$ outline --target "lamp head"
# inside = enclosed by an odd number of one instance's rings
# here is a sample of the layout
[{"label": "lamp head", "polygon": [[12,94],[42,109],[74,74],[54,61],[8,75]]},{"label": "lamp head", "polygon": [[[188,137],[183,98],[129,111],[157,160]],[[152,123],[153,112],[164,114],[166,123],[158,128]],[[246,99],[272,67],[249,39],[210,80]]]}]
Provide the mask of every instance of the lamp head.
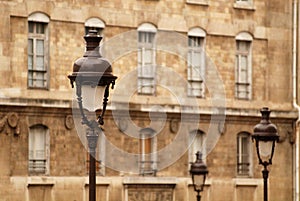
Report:
[{"label": "lamp head", "polygon": [[254,139],[256,143],[257,152],[260,164],[264,164],[269,165],[267,164],[272,164],[272,159],[274,152],[275,142],[279,141],[279,136],[277,131],[277,127],[273,124],[271,122],[269,119],[270,113],[271,111],[266,107],[265,107],[261,109],[261,111],[262,117],[260,123],[255,126],[253,132],[252,139]]},{"label": "lamp head", "polygon": [[112,74],[112,69],[111,65],[107,59],[103,58],[99,51],[100,49],[99,44],[102,39],[102,37],[98,35],[96,30],[90,30],[88,34],[84,38],[86,42],[86,51],[84,55],[80,58],[75,61],[73,65],[73,70],[72,74],[68,76],[73,87],[73,82],[79,81],[82,85],[101,86],[105,86],[112,83],[113,84],[117,77]]},{"label": "lamp head", "polygon": [[[73,65],[73,71],[71,75],[67,75],[73,88],[74,86],[74,81],[76,85],[76,93],[79,106],[81,111],[84,109],[91,111],[95,111],[98,109],[102,109],[102,114],[101,114],[99,123],[103,125],[103,117],[108,99],[109,93],[109,87],[110,85],[114,86],[117,77],[112,74],[112,69],[111,65],[107,59],[103,58],[99,51],[100,49],[99,44],[102,38],[102,37],[98,35],[96,30],[90,30],[88,34],[84,38],[86,42],[86,51],[84,55],[80,58],[75,61]],[[86,124],[88,122],[84,115],[81,116]]]},{"label": "lamp head", "polygon": [[198,151],[196,154],[196,160],[195,162],[191,164],[190,175],[191,173],[194,189],[194,190],[198,192],[203,191],[204,183],[205,185],[206,176],[208,173],[207,167],[202,160],[202,153]]}]

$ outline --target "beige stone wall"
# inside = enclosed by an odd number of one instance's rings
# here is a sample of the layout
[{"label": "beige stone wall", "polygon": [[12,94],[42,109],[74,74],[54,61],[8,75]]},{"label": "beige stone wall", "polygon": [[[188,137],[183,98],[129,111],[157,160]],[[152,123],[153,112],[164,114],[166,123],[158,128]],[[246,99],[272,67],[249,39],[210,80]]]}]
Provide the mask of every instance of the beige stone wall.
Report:
[{"label": "beige stone wall", "polygon": [[[99,2],[75,1],[49,1],[45,2],[29,1],[3,1],[1,5],[2,13],[2,26],[6,28],[0,34],[1,46],[1,59],[2,65],[1,74],[6,75],[1,79],[2,97],[29,99],[35,98],[44,99],[56,99],[62,105],[68,105],[60,100],[71,100],[71,90],[66,76],[72,69],[72,64],[76,58],[81,57],[84,51],[84,42],[82,38],[84,34],[84,21],[91,17],[97,17],[103,20],[106,26],[105,31],[105,42],[122,33],[135,30],[142,23],[146,22],[153,23],[159,30],[170,31],[176,31],[185,35],[189,29],[197,26],[202,28],[207,32],[206,43],[206,50],[209,57],[216,67],[224,83],[228,106],[233,108],[240,104],[234,98],[235,36],[243,30],[253,35],[253,101],[242,101],[244,108],[253,108],[253,102],[260,107],[267,101],[274,107],[290,110],[291,90],[291,33],[291,19],[292,15],[291,0],[283,6],[274,6],[266,1],[262,2],[254,2],[254,9],[241,9],[233,2],[209,1],[209,5],[187,4],[184,0],[178,1],[103,1]],[[39,90],[35,93],[26,88],[27,78],[26,64],[27,60],[26,54],[27,48],[27,17],[34,12],[42,12],[50,16],[50,70],[50,85],[49,90]],[[174,68],[177,72],[186,78],[186,68],[182,65],[182,61],[178,62],[165,63],[166,60],[177,61],[170,58],[158,56],[157,61]],[[115,72],[120,78],[136,65],[115,65]],[[136,57],[134,53],[130,59],[134,63]]]},{"label": "beige stone wall", "polygon": [[[64,109],[44,108],[42,113],[41,108],[29,107],[2,107],[1,112],[2,116],[1,120],[5,119],[5,114],[15,113],[19,115],[18,130],[9,126],[8,122],[4,121],[6,127],[0,132],[1,167],[1,187],[0,195],[9,200],[39,200],[43,194],[49,200],[66,200],[64,199],[86,200],[88,181],[86,167],[86,151],[78,137],[76,128],[69,129],[65,124],[66,116],[72,111]],[[260,121],[258,117],[241,117],[227,116],[224,133],[219,133],[220,138],[212,151],[206,158],[206,163],[209,169],[209,174],[203,200],[237,200],[246,192],[250,191],[254,194],[247,194],[247,200],[255,200],[262,197],[262,189],[261,168],[258,164],[254,144],[252,148],[253,172],[253,177],[248,178],[238,177],[236,173],[236,135],[242,131],[251,132],[254,125]],[[175,200],[191,200],[195,199],[191,184],[189,173],[188,153],[186,152],[169,166],[158,170],[156,177],[141,177],[135,174],[117,171],[109,167],[105,168],[105,176],[97,177],[99,199],[118,201],[122,195],[122,200],[129,200],[130,196],[126,199],[127,187],[144,184],[150,185],[162,184],[174,185],[172,192]],[[292,157],[285,157],[292,155],[292,144],[293,117],[283,118],[272,119],[273,123],[277,125],[280,133],[280,142],[277,144],[273,164],[270,168],[269,188],[270,192],[270,199],[277,201],[283,200],[292,200],[293,181],[292,174]],[[50,174],[45,176],[29,175],[28,170],[28,130],[30,125],[41,124],[49,127],[50,141]],[[133,139],[119,130],[109,111],[105,123],[105,131],[108,141],[123,151],[130,153],[139,153],[139,139]],[[170,129],[171,120],[179,117],[175,114],[168,113],[166,125],[158,134],[158,149],[162,149],[174,140],[178,133],[172,133]],[[133,112],[131,117],[133,122],[140,126],[145,126],[149,124],[148,113]],[[199,128],[207,133],[211,125],[209,115],[202,115]],[[106,157],[112,158],[115,165],[120,167],[128,165],[127,158],[113,159],[118,157],[112,153]],[[186,140],[189,131],[196,129],[189,126],[186,131]],[[220,196],[220,192],[227,197]],[[186,146],[183,141],[181,146]],[[178,118],[178,124],[182,123]],[[172,160],[167,158],[163,160]]]}]

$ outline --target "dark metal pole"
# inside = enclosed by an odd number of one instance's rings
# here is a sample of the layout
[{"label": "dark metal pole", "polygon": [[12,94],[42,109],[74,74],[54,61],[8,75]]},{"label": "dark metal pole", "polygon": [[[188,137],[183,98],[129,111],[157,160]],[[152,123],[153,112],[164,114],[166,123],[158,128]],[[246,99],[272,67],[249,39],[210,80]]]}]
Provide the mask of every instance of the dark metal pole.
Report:
[{"label": "dark metal pole", "polygon": [[197,201],[200,201],[201,199],[200,191],[197,191]]},{"label": "dark metal pole", "polygon": [[264,170],[262,171],[264,182],[264,201],[268,201],[268,176],[269,172],[266,165],[265,167],[264,165]]},{"label": "dark metal pole", "polygon": [[97,143],[98,139],[98,134],[93,130],[95,129],[88,129],[87,132],[87,136],[89,151],[89,201],[96,201],[96,170],[95,165],[96,165],[95,161]]}]

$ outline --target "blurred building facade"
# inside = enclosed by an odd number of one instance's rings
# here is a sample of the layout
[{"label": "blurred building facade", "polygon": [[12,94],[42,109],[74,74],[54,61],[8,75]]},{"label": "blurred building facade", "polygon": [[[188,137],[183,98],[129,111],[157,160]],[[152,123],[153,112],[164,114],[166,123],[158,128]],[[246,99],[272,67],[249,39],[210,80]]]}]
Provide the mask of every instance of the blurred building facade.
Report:
[{"label": "blurred building facade", "polygon": [[271,119],[278,128],[280,139],[276,146],[273,164],[270,168],[269,187],[270,201],[297,200],[299,196],[299,161],[297,111],[298,90],[297,63],[298,1],[236,0],[229,1],[215,0],[67,0],[32,1],[26,0],[1,0],[0,5],[1,15],[0,28],[0,201],[39,201],[88,200],[88,159],[83,128],[73,113],[74,106],[72,89],[67,77],[75,60],[83,55],[85,48],[83,37],[90,29],[96,29],[102,37],[102,54],[112,62],[114,74],[119,77],[110,97],[110,102],[105,118],[105,135],[99,138],[97,160],[97,200],[115,201],[154,200],[190,201],[196,199],[189,173],[190,163],[194,161],[196,151],[202,151],[210,173],[203,194],[202,201],[247,201],[262,200],[263,186],[261,171],[251,137],[252,129],[260,120],[260,108],[267,106],[272,110]]}]

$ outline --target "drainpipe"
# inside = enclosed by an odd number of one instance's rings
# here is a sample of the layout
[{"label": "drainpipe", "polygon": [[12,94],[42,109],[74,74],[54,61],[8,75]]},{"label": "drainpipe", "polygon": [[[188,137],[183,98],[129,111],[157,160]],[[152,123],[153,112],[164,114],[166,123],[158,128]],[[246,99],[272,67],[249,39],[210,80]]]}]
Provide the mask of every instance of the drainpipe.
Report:
[{"label": "drainpipe", "polygon": [[294,179],[295,177],[294,186],[294,201],[298,201],[300,200],[299,193],[299,162],[300,164],[299,157],[299,134],[300,130],[299,126],[300,118],[300,107],[297,103],[297,88],[298,90],[297,83],[297,39],[298,17],[297,19],[298,11],[298,4],[297,0],[293,0],[293,41],[292,58],[293,56],[292,63],[292,71],[293,91],[293,107],[298,110],[298,118],[296,122],[295,129],[296,134],[295,132],[296,138],[295,136],[294,151],[294,158],[294,165],[293,163],[294,169]]}]

